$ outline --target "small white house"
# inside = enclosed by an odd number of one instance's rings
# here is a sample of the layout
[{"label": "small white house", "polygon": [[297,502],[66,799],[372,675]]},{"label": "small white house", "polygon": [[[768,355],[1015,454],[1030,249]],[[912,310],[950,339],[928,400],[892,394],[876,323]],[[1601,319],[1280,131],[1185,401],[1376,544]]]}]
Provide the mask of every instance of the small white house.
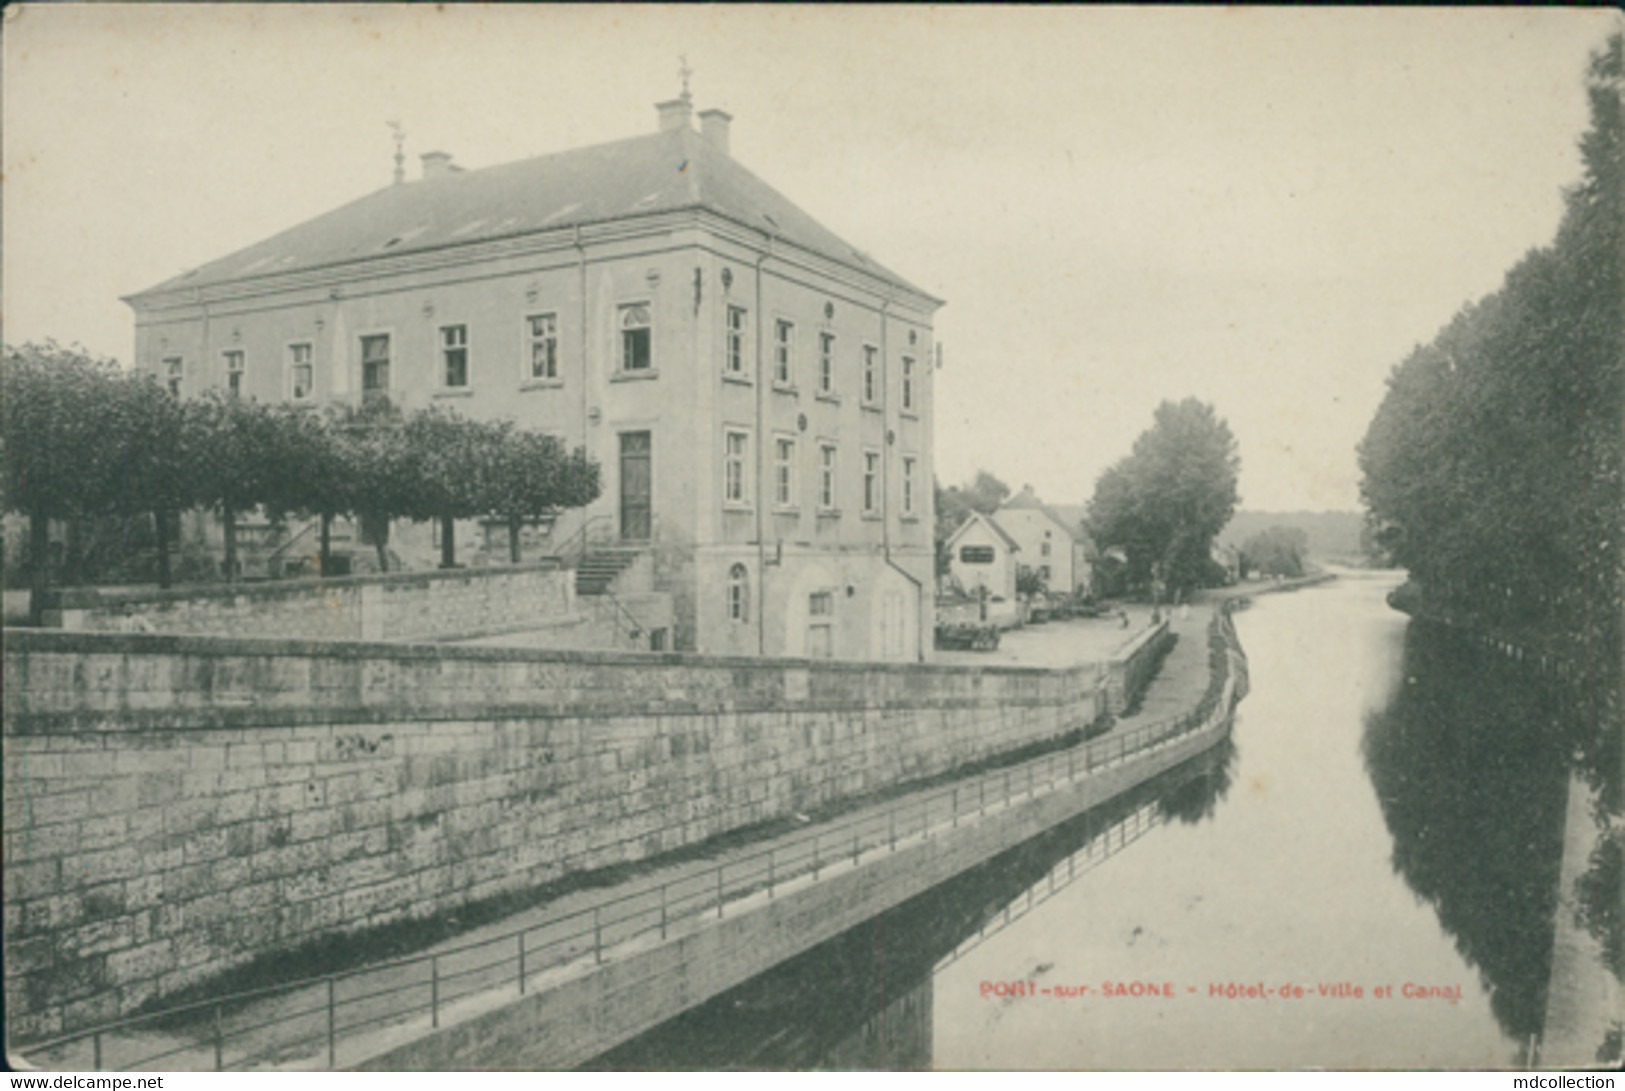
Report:
[{"label": "small white house", "polygon": [[956,585],[972,596],[979,594],[979,589],[985,587],[989,598],[998,597],[1014,602],[1016,593],[1017,562],[1015,556],[1020,550],[1019,544],[992,518],[974,511],[949,538],[946,545],[950,555],[949,573]]}]

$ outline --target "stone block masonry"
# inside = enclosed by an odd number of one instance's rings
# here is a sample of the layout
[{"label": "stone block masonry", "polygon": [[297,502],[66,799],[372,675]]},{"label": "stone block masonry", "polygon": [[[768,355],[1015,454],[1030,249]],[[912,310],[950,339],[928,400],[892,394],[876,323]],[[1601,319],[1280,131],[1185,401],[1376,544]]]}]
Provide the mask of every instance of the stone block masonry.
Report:
[{"label": "stone block masonry", "polygon": [[1120,649],[1106,664],[1105,690],[1108,710],[1114,715],[1122,712],[1149,683],[1160,663],[1160,653],[1170,646],[1174,639],[1168,621],[1162,620],[1143,631]]},{"label": "stone block masonry", "polygon": [[578,872],[646,858],[723,833],[920,778],[1068,733],[1105,711],[1094,668],[1054,671],[543,651],[525,649],[6,630],[4,640],[5,914],[7,1019],[15,1039],[28,1040],[98,1023],[267,953],[295,950],[319,937],[434,913]]},{"label": "stone block masonry", "polygon": [[164,633],[234,637],[279,637],[343,640],[401,640],[454,639],[522,629],[555,620],[572,620],[576,609],[572,574],[550,562],[528,565],[402,573],[329,579],[184,587],[171,590],[114,591],[90,588],[56,592],[56,608],[47,612],[47,623],[66,630],[107,632],[128,631],[138,627]]}]

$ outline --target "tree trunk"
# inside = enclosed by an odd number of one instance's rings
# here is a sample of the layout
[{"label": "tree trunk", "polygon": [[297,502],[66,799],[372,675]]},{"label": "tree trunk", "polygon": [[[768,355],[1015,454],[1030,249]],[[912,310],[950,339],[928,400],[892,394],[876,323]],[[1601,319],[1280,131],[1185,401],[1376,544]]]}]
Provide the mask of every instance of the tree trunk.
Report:
[{"label": "tree trunk", "polygon": [[319,574],[323,577],[330,576],[332,569],[331,546],[331,529],[333,517],[331,513],[323,513],[320,520],[319,543]]},{"label": "tree trunk", "polygon": [[441,568],[447,569],[456,567],[455,554],[454,522],[451,517],[441,517]]},{"label": "tree trunk", "polygon": [[387,573],[389,569],[388,564],[388,544],[387,521],[384,531],[373,536],[376,555],[380,572]]},{"label": "tree trunk", "polygon": [[79,516],[70,516],[66,521],[66,536],[63,563],[59,576],[65,586],[79,585],[85,582],[84,573],[86,566],[84,554],[85,550],[83,518]]},{"label": "tree trunk", "polygon": [[240,575],[239,570],[236,535],[236,511],[233,505],[226,503],[223,507],[222,518],[224,542],[224,574],[227,581],[236,582]]},{"label": "tree trunk", "polygon": [[518,518],[514,518],[509,521],[508,527],[511,564],[521,564],[521,554],[520,535],[522,521]]},{"label": "tree trunk", "polygon": [[30,535],[29,544],[31,572],[30,623],[36,627],[42,625],[45,600],[50,584],[49,557],[49,518],[42,510],[36,509],[30,513]]},{"label": "tree trunk", "polygon": [[170,589],[172,582],[170,555],[169,517],[167,510],[160,508],[154,512],[157,547],[158,581],[160,589]]}]

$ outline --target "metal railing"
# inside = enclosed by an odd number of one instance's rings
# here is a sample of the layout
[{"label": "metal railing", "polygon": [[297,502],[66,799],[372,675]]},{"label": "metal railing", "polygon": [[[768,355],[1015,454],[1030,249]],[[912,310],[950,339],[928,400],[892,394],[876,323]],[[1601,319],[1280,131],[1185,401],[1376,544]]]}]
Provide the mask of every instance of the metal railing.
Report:
[{"label": "metal railing", "polygon": [[596,902],[496,936],[368,967],[209,999],[97,1026],[24,1048],[25,1056],[42,1067],[144,1069],[162,1063],[163,1070],[338,1067],[342,1046],[365,1033],[416,1019],[435,1029],[459,1003],[501,994],[523,996],[545,976],[565,976],[602,964],[630,945],[656,942],[781,894],[855,867],[877,852],[889,854],[903,844],[1075,783],[1166,745],[1205,725],[1212,706],[903,798],[889,806],[829,822],[747,854],[688,869],[686,874],[648,881]]},{"label": "metal railing", "polygon": [[1052,898],[1071,884],[1167,822],[1159,803],[1153,801],[1141,805],[1119,820],[1096,833],[1082,845],[1051,866],[1045,875],[984,919],[976,931],[935,964],[933,972],[940,971]]},{"label": "metal railing", "polygon": [[560,543],[548,547],[550,555],[558,558],[564,567],[572,568],[577,566],[593,545],[590,535],[593,527],[602,524],[612,524],[614,517],[606,513],[599,513],[586,518]]}]

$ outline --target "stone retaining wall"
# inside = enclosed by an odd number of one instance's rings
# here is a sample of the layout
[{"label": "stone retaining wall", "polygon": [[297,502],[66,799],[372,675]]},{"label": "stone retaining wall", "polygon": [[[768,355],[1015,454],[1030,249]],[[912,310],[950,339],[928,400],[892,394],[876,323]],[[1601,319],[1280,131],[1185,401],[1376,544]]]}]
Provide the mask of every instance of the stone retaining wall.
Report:
[{"label": "stone retaining wall", "polygon": [[1104,710],[1093,667],[1054,671],[536,651],[505,648],[245,640],[7,629],[4,636],[5,889],[6,995],[10,1033],[27,1040],[104,1021],[236,965],[328,935],[436,912],[573,873],[639,859],[1059,736],[1092,721]]},{"label": "stone retaining wall", "polygon": [[329,579],[200,586],[167,590],[68,589],[56,593],[56,608],[47,611],[46,620],[53,627],[77,631],[111,632],[132,631],[237,637],[281,637],[342,640],[396,640],[453,639],[521,629],[572,615],[576,609],[572,574],[551,562],[518,566],[401,573]]},{"label": "stone retaining wall", "polygon": [[1146,687],[1160,662],[1160,654],[1172,643],[1174,636],[1167,621],[1162,620],[1146,629],[1117,651],[1106,664],[1105,681],[1107,708],[1114,715],[1120,713]]}]

